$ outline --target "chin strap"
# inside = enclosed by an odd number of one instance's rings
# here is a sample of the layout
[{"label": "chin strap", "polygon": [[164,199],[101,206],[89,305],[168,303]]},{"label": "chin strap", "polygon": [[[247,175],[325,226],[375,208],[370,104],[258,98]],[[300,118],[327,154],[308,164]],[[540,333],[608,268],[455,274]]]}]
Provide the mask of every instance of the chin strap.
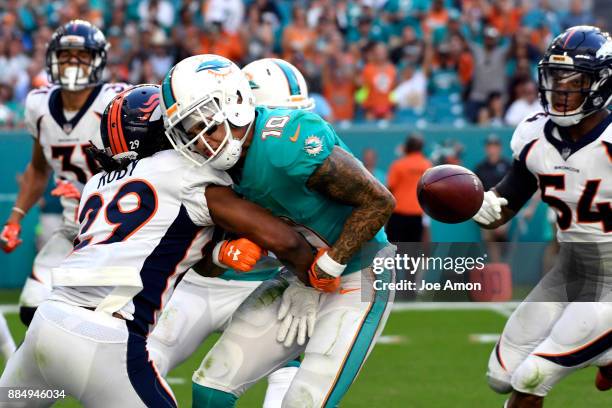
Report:
[{"label": "chin strap", "polygon": [[227,121],[226,125],[230,127],[229,131],[231,136],[230,140],[225,142],[225,145],[222,149],[209,163],[215,169],[224,171],[229,169],[235,165],[240,158],[242,151],[242,147],[255,121],[253,119],[249,124],[244,136],[238,140],[233,138],[231,130],[231,124]]}]

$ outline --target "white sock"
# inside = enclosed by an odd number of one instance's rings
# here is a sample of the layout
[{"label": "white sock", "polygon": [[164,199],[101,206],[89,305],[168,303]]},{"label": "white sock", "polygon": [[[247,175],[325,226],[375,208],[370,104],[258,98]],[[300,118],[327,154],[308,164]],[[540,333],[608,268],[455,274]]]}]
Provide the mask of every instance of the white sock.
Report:
[{"label": "white sock", "polygon": [[6,361],[16,350],[16,346],[13,339],[5,319],[1,313],[0,315],[0,349]]},{"label": "white sock", "polygon": [[270,374],[268,377],[268,385],[263,405],[263,408],[280,408],[284,397],[293,379],[297,373],[299,367],[283,367]]}]

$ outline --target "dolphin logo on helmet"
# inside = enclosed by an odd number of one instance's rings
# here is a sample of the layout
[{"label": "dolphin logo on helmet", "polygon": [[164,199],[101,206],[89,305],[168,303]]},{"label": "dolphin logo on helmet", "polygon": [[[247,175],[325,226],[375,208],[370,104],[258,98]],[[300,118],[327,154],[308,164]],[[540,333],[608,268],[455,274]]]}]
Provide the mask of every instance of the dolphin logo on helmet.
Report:
[{"label": "dolphin logo on helmet", "polygon": [[210,61],[204,61],[198,65],[197,69],[196,67],[196,72],[199,72],[205,70],[210,70],[218,72],[220,72],[222,68],[224,68],[231,67],[231,63],[229,61],[217,60],[212,60]]}]

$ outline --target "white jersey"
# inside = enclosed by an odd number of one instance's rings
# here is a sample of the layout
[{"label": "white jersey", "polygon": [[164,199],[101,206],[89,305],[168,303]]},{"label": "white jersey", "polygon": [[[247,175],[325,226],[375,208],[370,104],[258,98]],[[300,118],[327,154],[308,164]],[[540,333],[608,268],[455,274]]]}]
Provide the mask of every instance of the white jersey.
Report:
[{"label": "white jersey", "polygon": [[604,121],[577,142],[562,137],[557,126],[542,112],[521,122],[516,129],[511,142],[514,158],[525,164],[527,168],[536,178],[544,201],[556,211],[558,227],[557,237],[559,242],[612,242],[612,125],[612,115],[608,116]]},{"label": "white jersey", "polygon": [[118,311],[135,325],[135,329],[146,335],[156,320],[158,313],[173,291],[176,279],[201,258],[203,248],[212,238],[213,224],[206,202],[204,192],[208,184],[231,186],[231,179],[226,173],[207,166],[199,167],[193,165],[174,150],[166,150],[130,164],[125,170],[99,173],[92,177],[84,188],[79,210],[80,229],[73,252],[53,272],[53,300],[60,300],[74,305],[97,308],[111,313]]},{"label": "white jersey", "polygon": [[[55,178],[62,178],[84,184],[95,173],[96,165],[87,155],[85,150],[90,140],[101,146],[100,133],[100,119],[108,103],[119,93],[129,86],[122,83],[110,83],[96,86],[83,106],[70,120],[66,120],[61,97],[61,90],[59,86],[44,87],[30,91],[25,101],[25,120],[26,126],[31,135],[39,142],[42,147],[45,158],[55,173]],[[77,202],[73,199],[67,199],[61,198],[65,227],[75,234],[78,227],[75,221]]]}]

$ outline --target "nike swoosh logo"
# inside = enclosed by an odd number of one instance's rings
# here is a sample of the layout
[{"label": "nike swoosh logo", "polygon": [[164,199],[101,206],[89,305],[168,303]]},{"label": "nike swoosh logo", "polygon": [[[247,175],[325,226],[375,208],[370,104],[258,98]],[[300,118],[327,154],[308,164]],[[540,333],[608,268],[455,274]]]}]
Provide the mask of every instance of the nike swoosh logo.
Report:
[{"label": "nike swoosh logo", "polygon": [[297,128],[293,136],[288,139],[292,142],[296,142],[299,136],[300,130],[300,125],[302,124],[298,124]]},{"label": "nike swoosh logo", "polygon": [[340,294],[345,294],[356,291],[360,290],[360,288],[344,289],[341,288],[339,291]]}]

